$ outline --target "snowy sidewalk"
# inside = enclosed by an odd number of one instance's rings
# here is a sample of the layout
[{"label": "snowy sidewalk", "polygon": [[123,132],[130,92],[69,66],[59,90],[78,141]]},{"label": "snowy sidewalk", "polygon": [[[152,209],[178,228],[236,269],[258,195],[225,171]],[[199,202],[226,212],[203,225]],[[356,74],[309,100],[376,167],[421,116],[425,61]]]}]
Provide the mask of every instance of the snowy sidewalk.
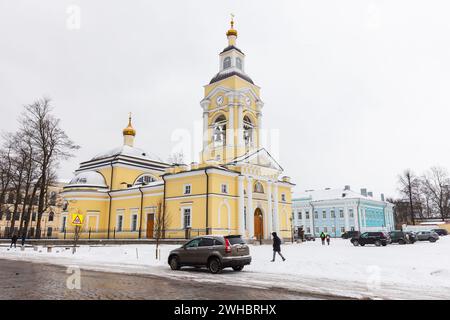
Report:
[{"label": "snowy sidewalk", "polygon": [[0,259],[12,259],[79,267],[92,270],[125,273],[150,274],[164,277],[189,279],[193,281],[228,284],[260,288],[269,288],[274,287],[297,291],[357,298],[388,299],[450,299],[450,236],[442,237],[437,243],[419,242],[412,245],[390,245],[386,247],[367,246],[363,247],[354,247],[348,240],[332,239],[331,246],[322,246],[320,241],[283,245],[282,250],[287,260],[270,262],[272,252],[271,245],[251,246],[252,264],[245,267],[243,272],[235,272],[225,269],[222,274],[213,275],[203,270],[183,269],[179,271],[172,271],[167,264],[168,253],[178,245],[161,245],[161,260],[155,260],[155,245],[94,246],[81,246],[74,255],[63,247],[53,248],[53,252],[47,253],[45,248],[40,247],[41,252],[28,248],[22,252],[19,248],[9,250],[4,246],[0,247]]}]

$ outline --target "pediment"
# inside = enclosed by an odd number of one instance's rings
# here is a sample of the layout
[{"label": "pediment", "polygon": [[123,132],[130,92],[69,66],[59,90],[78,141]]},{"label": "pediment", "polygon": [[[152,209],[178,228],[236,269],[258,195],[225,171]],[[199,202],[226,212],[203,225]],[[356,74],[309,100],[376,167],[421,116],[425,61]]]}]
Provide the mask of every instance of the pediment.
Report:
[{"label": "pediment", "polygon": [[278,163],[270,154],[264,147],[254,152],[246,154],[240,157],[236,158],[229,164],[238,165],[250,165],[262,167],[272,169],[277,171],[281,173],[283,169]]}]

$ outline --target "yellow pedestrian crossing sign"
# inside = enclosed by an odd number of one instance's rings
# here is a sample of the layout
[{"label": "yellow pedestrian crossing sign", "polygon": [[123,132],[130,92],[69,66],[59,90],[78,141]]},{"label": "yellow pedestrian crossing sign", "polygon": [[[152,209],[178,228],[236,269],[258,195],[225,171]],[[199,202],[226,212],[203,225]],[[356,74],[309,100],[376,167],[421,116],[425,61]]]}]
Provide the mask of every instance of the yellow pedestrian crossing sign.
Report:
[{"label": "yellow pedestrian crossing sign", "polygon": [[84,220],[84,216],[82,214],[76,213],[77,214],[72,214],[72,225],[76,226],[80,226],[82,225]]}]

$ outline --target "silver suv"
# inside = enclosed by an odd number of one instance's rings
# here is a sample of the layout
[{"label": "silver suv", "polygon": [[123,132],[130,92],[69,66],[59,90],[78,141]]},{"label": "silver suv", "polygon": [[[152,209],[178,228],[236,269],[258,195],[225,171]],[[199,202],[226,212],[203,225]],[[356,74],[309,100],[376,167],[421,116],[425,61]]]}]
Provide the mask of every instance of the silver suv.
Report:
[{"label": "silver suv", "polygon": [[421,231],[416,233],[417,240],[421,241],[425,241],[436,242],[438,239],[439,241],[439,236],[436,232],[430,231]]},{"label": "silver suv", "polygon": [[247,265],[251,263],[251,258],[248,246],[240,235],[220,236],[208,236],[195,237],[181,247],[171,251],[168,258],[168,263],[172,270],[178,270],[184,266],[207,267],[211,273],[218,273],[224,268],[231,267],[236,271],[240,271]]}]

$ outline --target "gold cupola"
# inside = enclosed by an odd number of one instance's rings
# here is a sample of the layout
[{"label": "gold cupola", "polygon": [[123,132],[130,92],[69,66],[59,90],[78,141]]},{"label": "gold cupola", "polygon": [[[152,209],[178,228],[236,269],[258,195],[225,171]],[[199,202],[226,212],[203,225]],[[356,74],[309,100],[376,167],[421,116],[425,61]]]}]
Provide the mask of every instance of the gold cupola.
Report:
[{"label": "gold cupola", "polygon": [[236,43],[237,34],[237,30],[234,29],[234,16],[235,15],[231,14],[230,28],[227,32],[226,35],[228,39],[228,42],[229,46],[234,46]]},{"label": "gold cupola", "polygon": [[131,112],[129,115],[129,121],[128,125],[124,130],[123,128],[124,144],[133,147],[134,143],[134,138],[136,135],[136,131],[133,127],[132,125],[132,121]]}]

